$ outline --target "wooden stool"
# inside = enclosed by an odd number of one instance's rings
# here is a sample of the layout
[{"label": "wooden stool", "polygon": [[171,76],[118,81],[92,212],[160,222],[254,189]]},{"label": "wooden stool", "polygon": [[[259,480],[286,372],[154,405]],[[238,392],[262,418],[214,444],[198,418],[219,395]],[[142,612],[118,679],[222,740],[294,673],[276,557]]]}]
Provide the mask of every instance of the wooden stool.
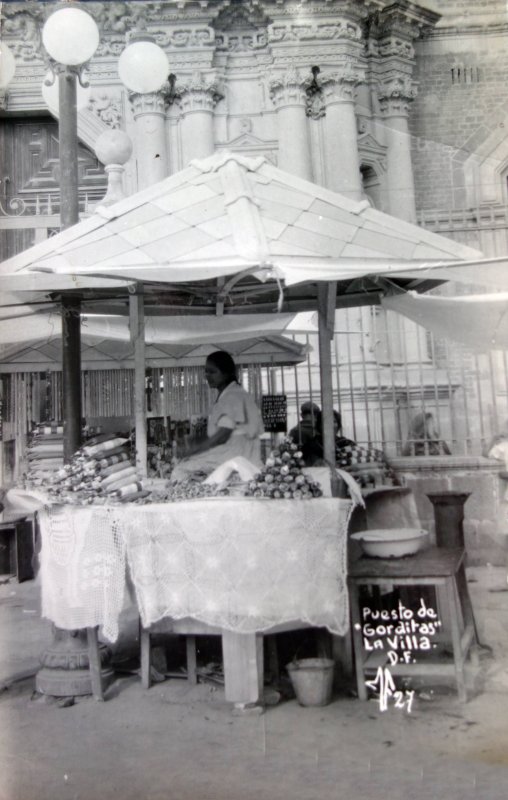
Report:
[{"label": "wooden stool", "polygon": [[[465,702],[467,698],[464,671],[465,660],[470,652],[474,665],[478,666],[477,640],[472,606],[468,592],[464,567],[465,550],[431,547],[413,556],[399,559],[380,559],[364,557],[350,565],[349,578],[353,641],[358,697],[363,700],[367,700],[367,689],[365,683],[366,673],[376,669],[380,666],[387,666],[393,676],[408,676],[415,675],[432,678],[441,675],[450,675],[454,677],[460,701]],[[418,652],[415,653],[415,662],[389,665],[386,648],[366,654],[362,629],[365,622],[361,614],[359,589],[361,585],[390,586],[426,586],[443,587],[451,626],[452,663],[429,661],[418,664]],[[371,625],[383,624],[383,620],[379,619]]]},{"label": "wooden stool", "polygon": [[102,680],[102,669],[99,646],[97,627],[86,628],[87,635],[89,666],[92,690],[92,694],[95,700],[104,701],[104,690]]}]

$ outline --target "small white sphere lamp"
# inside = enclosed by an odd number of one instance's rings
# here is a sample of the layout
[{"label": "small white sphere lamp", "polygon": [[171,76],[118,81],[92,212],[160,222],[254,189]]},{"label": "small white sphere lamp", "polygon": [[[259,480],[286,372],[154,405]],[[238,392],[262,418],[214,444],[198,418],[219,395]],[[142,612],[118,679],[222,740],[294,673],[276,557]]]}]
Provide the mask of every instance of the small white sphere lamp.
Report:
[{"label": "small white sphere lamp", "polygon": [[169,77],[169,64],[166,54],[155,42],[147,40],[138,40],[128,45],[120,56],[118,63],[118,71],[121,81],[130,91],[140,94],[152,93],[160,90]]},{"label": "small white sphere lamp", "polygon": [[69,7],[58,10],[50,16],[43,27],[42,36],[43,44],[50,57],[59,63],[68,66],[78,66],[88,61],[94,55],[99,43],[99,30],[93,18],[83,10]]},{"label": "small white sphere lamp", "polygon": [[122,165],[126,163],[132,154],[133,147],[131,139],[125,132],[115,129],[111,129],[102,133],[97,139],[95,145],[95,152],[98,158],[104,165],[113,164],[118,164]]},{"label": "small white sphere lamp", "polygon": [[98,158],[105,166],[105,171],[108,177],[108,186],[106,194],[102,200],[98,203],[97,207],[108,206],[124,198],[122,179],[124,169],[123,165],[128,161],[131,156],[133,148],[131,139],[125,132],[114,129],[106,131],[99,136],[95,144],[95,152]]}]

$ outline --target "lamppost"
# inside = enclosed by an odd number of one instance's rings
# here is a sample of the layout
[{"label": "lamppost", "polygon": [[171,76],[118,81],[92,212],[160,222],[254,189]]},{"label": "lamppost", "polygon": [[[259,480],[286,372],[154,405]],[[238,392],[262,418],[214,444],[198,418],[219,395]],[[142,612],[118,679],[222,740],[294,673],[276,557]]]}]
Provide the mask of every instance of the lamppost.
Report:
[{"label": "lamppost", "polygon": [[[99,31],[93,18],[80,8],[64,7],[54,12],[44,24],[42,38],[53,74],[58,77],[59,95],[60,219],[62,230],[79,222],[77,103],[77,80],[84,86],[82,75],[85,64],[92,58],[99,44]],[[64,435],[64,460],[68,462],[81,443],[81,383],[80,300],[78,295],[62,297],[62,368]],[[168,78],[169,70],[168,60],[163,50],[145,33],[134,34],[131,42],[121,54],[118,65],[120,78],[127,88],[136,93],[143,94],[159,90]]]},{"label": "lamppost", "polygon": [[[65,6],[54,12],[45,23],[42,33],[42,39],[53,75],[58,77],[59,95],[60,222],[62,230],[79,222],[77,103],[77,80],[83,85],[82,75],[85,64],[93,57],[99,43],[99,32],[93,17],[80,9]],[[42,668],[37,675],[36,686],[41,693],[63,697],[91,693],[86,631],[67,631],[55,628],[53,642],[41,657]],[[80,296],[76,295],[62,298],[62,357],[64,436],[64,459],[68,462],[81,443],[81,379]],[[119,74],[127,88],[134,92],[143,93],[158,91],[168,78],[169,66],[165,52],[145,35],[138,38],[126,47],[119,60]],[[107,649],[101,646],[102,677],[107,675]],[[142,313],[142,294],[138,302]]]},{"label": "lamppost", "polygon": [[[77,103],[77,79],[82,83],[83,67],[95,53],[99,42],[99,32],[96,24],[90,15],[80,9],[67,7],[59,9],[50,16],[43,27],[42,40],[49,57],[52,74],[58,77],[59,99],[59,158],[60,180],[60,223],[63,230],[79,222],[78,166]],[[80,300],[78,296],[63,296],[62,301],[62,377],[64,433],[64,460],[68,462],[81,443],[81,373]]]}]

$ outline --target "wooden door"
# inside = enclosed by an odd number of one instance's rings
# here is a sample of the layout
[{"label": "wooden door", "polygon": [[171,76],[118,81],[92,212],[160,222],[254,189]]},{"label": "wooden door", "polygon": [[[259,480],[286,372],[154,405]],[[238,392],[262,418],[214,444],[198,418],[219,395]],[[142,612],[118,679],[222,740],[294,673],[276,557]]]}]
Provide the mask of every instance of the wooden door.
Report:
[{"label": "wooden door", "polygon": [[[60,193],[59,186],[58,123],[49,117],[3,119],[0,129],[0,153],[1,161],[0,184],[0,260],[10,257],[59,230]],[[78,150],[78,171],[80,212],[89,211],[106,193],[107,180],[102,164],[88,148],[80,143]]]}]

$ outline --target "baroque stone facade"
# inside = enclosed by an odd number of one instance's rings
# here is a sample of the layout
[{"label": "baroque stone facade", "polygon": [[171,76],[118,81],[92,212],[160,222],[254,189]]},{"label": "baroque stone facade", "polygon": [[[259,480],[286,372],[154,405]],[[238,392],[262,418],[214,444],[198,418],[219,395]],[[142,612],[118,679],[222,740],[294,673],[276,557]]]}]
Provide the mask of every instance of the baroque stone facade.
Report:
[{"label": "baroque stone facade", "polygon": [[[100,48],[87,68],[93,92],[87,109],[81,112],[80,134],[93,149],[94,139],[106,126],[124,129],[133,138],[136,163],[131,165],[127,175],[129,191],[183,167],[190,159],[224,148],[236,149],[247,119],[254,152],[276,160],[284,168],[353,197],[361,198],[369,187],[362,185],[362,171],[376,172],[376,205],[414,221],[415,198],[406,192],[403,203],[394,200],[397,185],[412,185],[410,147],[406,121],[416,93],[414,40],[437,23],[438,15],[405,0],[390,4],[384,0],[257,0],[208,2],[204,0],[180,0],[176,2],[130,2],[86,3],[100,30]],[[5,103],[7,113],[45,110],[39,87],[45,64],[40,31],[54,4],[12,3],[5,5],[4,34],[19,64]],[[166,51],[170,65],[172,88],[150,97],[127,97],[116,72],[117,60],[133,31],[142,27]],[[146,175],[146,150],[158,154],[158,169]],[[378,171],[370,156],[373,147],[384,156],[384,167]],[[249,152],[248,140],[242,137],[242,152]],[[368,135],[369,151],[362,151]]]}]

